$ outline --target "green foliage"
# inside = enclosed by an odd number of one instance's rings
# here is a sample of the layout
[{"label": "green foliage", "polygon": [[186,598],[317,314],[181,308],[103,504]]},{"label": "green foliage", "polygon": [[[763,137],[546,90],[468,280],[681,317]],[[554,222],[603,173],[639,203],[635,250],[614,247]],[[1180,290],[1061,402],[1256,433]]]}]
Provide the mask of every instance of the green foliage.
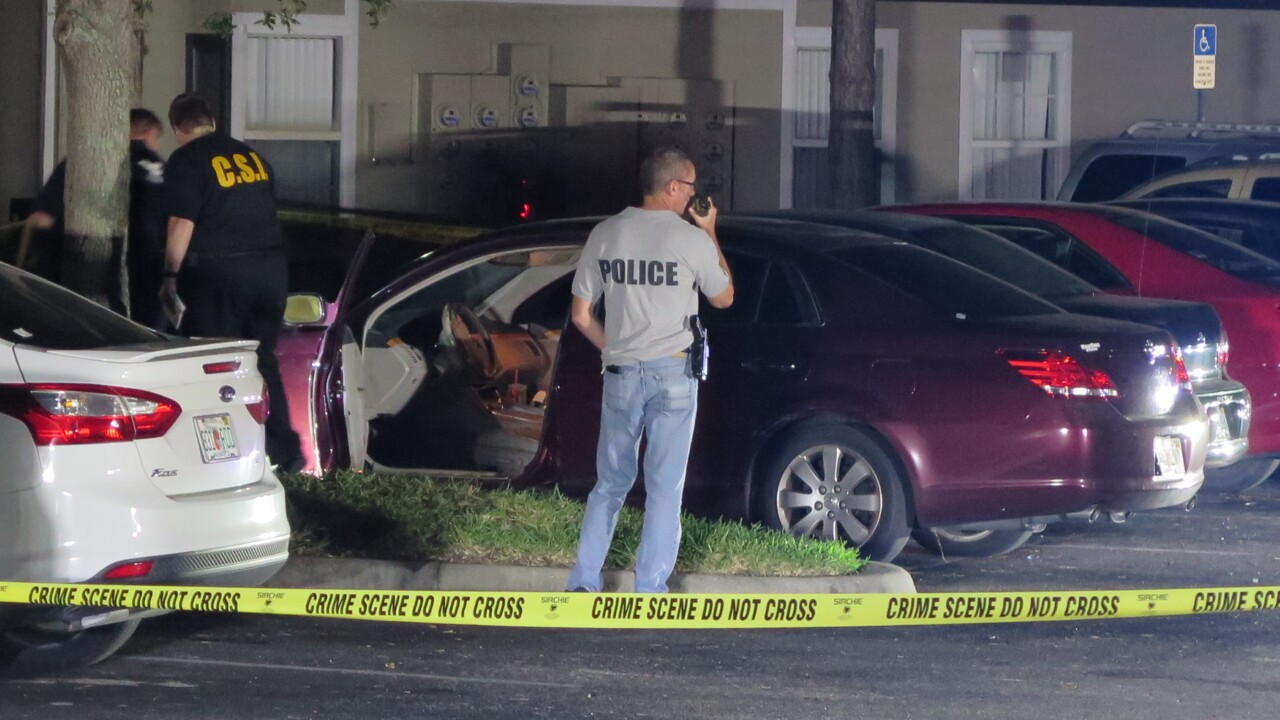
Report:
[{"label": "green foliage", "polygon": [[230,38],[236,26],[233,24],[231,15],[228,13],[213,13],[206,18],[202,24],[202,28],[211,33],[225,40]]},{"label": "green foliage", "polygon": [[365,14],[370,20],[370,25],[375,28],[379,26],[381,20],[385,18],[388,12],[393,4],[393,0],[364,0],[365,4],[369,7]]},{"label": "green foliage", "polygon": [[[277,10],[265,10],[261,18],[254,23],[274,30],[277,25],[290,31],[299,21],[299,16],[307,10],[307,0],[278,0],[279,5]],[[235,27],[229,13],[213,13],[201,24],[205,30],[224,39],[229,38]],[[371,26],[376,28],[387,15],[393,4],[393,0],[363,0],[369,9],[364,13],[369,19]],[[132,0],[139,17],[152,9],[152,0]]]},{"label": "green foliage", "polygon": [[[483,489],[470,481],[344,472],[324,477],[297,475],[281,477],[288,493],[290,521],[294,530],[294,552],[305,555],[329,555],[402,560],[506,564],[539,567],[570,567],[574,561],[584,506],[555,492]],[[679,572],[773,576],[806,576],[851,574],[864,565],[856,551],[841,544],[796,538],[784,533],[727,522],[712,522],[685,515],[682,519],[684,534],[677,566]],[[639,511],[624,507],[605,566],[619,570],[633,566],[643,518]]]}]

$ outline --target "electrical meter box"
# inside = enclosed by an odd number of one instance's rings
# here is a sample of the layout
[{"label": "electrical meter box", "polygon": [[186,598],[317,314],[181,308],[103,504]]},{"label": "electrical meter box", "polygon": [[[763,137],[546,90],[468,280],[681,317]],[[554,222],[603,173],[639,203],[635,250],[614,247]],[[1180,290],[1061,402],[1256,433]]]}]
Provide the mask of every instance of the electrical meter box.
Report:
[{"label": "electrical meter box", "polygon": [[638,102],[639,144],[641,151],[664,145],[679,147],[689,153],[697,166],[699,191],[710,195],[720,209],[731,209],[733,202],[733,127],[734,85],[725,81],[646,78],[619,78],[616,83],[623,88],[635,88],[639,94]]}]

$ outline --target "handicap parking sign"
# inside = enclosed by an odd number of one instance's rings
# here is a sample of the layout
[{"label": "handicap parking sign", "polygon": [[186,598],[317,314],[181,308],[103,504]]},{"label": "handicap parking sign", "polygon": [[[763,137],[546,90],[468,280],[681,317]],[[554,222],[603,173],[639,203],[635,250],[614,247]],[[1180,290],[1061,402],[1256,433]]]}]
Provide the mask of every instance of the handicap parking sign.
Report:
[{"label": "handicap parking sign", "polygon": [[1199,24],[1194,26],[1193,36],[1194,56],[1216,56],[1216,25],[1208,24]]},{"label": "handicap parking sign", "polygon": [[1214,89],[1216,82],[1216,54],[1217,50],[1216,35],[1216,25],[1208,24],[1196,24],[1193,29],[1193,87],[1198,90]]}]

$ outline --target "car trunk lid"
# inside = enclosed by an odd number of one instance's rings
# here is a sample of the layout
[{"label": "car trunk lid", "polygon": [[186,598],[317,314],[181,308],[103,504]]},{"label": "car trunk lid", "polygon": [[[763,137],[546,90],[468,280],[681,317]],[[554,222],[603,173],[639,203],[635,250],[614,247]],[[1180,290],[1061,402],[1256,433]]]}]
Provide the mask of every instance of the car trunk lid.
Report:
[{"label": "car trunk lid", "polygon": [[[1104,399],[1131,420],[1169,416],[1181,394],[1190,394],[1189,383],[1179,381],[1177,361],[1173,353],[1174,343],[1172,336],[1165,330],[1129,322],[1069,314],[1025,316],[993,321],[991,325],[1017,333],[1019,346],[1004,347],[1005,352],[1026,353],[1054,353],[1071,358],[1086,370],[1102,371],[1114,386],[1117,395]],[[1101,400],[1100,396],[1079,398],[1085,401]]]},{"label": "car trunk lid", "polygon": [[21,346],[14,349],[21,372],[26,383],[83,384],[147,391],[176,402],[182,409],[175,423],[162,436],[132,440],[144,472],[159,489],[169,496],[189,495],[240,487],[260,480],[266,466],[264,428],[254,413],[263,409],[263,383],[256,367],[256,343],[249,341],[210,341],[175,339],[170,342],[86,350],[57,351]]}]

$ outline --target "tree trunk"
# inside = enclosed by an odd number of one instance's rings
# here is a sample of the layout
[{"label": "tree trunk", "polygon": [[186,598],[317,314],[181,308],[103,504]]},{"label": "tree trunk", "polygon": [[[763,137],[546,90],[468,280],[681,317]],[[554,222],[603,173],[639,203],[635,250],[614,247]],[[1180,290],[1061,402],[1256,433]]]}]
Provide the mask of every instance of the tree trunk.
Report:
[{"label": "tree trunk", "polygon": [[66,236],[63,242],[61,284],[97,302],[122,312],[127,308],[127,283],[124,277],[124,237],[128,220],[128,115],[133,91],[138,49],[132,0],[58,0],[55,33],[62,54],[67,90]]},{"label": "tree trunk", "polygon": [[834,208],[849,209],[867,207],[879,203],[879,158],[874,143],[873,112],[875,97],[875,0],[833,0],[832,44],[830,77],[831,95],[830,105],[829,158],[832,204]]}]

